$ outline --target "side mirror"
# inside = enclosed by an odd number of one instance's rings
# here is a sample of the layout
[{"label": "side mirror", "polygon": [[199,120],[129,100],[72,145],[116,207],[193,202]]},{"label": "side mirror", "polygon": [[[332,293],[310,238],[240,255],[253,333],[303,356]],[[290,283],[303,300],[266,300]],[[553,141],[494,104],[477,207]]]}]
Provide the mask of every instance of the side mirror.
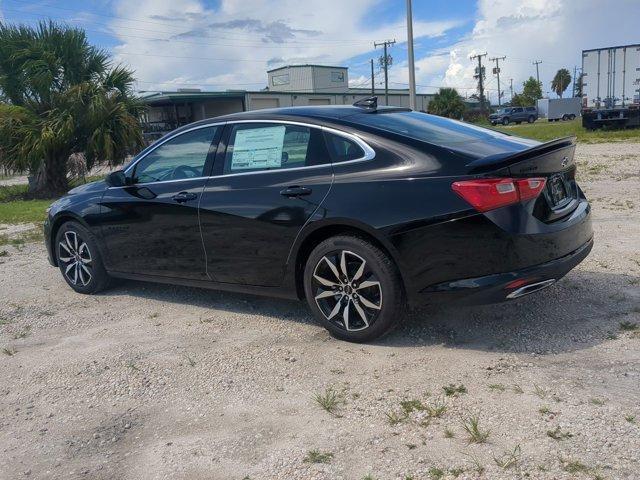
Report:
[{"label": "side mirror", "polygon": [[112,172],[106,176],[105,180],[108,185],[112,187],[120,187],[125,186],[129,184],[128,179],[123,170],[118,170],[113,172]]}]

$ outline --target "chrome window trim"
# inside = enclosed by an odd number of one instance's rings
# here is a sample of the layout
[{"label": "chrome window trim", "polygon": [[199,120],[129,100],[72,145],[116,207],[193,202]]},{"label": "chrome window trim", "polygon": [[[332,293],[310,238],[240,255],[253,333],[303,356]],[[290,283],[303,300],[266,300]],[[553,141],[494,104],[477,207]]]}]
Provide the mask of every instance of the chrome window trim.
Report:
[{"label": "chrome window trim", "polygon": [[302,122],[285,120],[259,119],[252,120],[240,120],[199,125],[189,129],[173,134],[168,134],[166,138],[160,139],[156,145],[124,170],[125,175],[144,158],[168,141],[181,135],[199,129],[217,126],[254,123],[269,123],[291,125],[295,125],[318,129],[350,140],[357,144],[364,152],[364,156],[359,158],[342,162],[287,168],[231,173],[219,175],[197,177],[182,179],[156,181],[116,187],[109,187],[109,189],[125,188],[133,186],[140,186],[151,185],[161,183],[167,183],[238,176],[264,174],[306,169],[314,169],[352,164],[373,160],[376,155],[374,150],[363,140],[358,135],[340,130],[330,127]]}]

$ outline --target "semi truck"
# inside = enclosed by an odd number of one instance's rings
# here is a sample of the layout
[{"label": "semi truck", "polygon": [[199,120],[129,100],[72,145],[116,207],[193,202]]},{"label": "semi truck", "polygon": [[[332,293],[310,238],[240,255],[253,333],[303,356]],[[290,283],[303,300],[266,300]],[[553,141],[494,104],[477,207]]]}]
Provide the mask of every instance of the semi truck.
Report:
[{"label": "semi truck", "polygon": [[553,99],[545,98],[537,100],[537,106],[538,114],[543,118],[547,118],[548,122],[563,120],[563,121],[572,120],[581,115],[581,99],[577,97],[571,97],[567,98],[561,98]]},{"label": "semi truck", "polygon": [[583,74],[582,95],[582,123],[585,128],[591,130],[606,126],[610,126],[622,128],[640,126],[640,44],[585,50],[582,53],[582,70]]}]

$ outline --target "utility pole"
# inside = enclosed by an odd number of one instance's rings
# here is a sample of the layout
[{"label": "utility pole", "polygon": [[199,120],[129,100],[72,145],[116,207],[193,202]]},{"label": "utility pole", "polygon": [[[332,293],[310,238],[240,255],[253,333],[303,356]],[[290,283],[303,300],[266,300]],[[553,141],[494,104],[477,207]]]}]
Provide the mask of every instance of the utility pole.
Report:
[{"label": "utility pole", "polygon": [[408,52],[409,74],[409,83],[410,91],[409,100],[411,110],[416,110],[416,93],[415,70],[414,52],[413,33],[412,10],[412,0],[407,0],[407,34]]},{"label": "utility pole", "polygon": [[484,115],[484,105],[485,101],[484,94],[484,71],[482,65],[482,57],[487,56],[486,51],[484,54],[480,54],[470,57],[471,60],[478,59],[478,66],[476,69],[476,73],[474,76],[474,78],[478,79],[478,88],[480,99],[480,106],[481,114]]},{"label": "utility pole", "polygon": [[499,57],[491,58],[490,61],[495,61],[496,66],[494,69],[493,73],[497,75],[498,100],[498,107],[502,106],[501,105],[501,100],[500,79],[500,74],[499,61],[502,60],[504,61],[506,58],[506,56],[502,56],[504,57]]},{"label": "utility pole", "polygon": [[374,66],[374,62],[373,57],[370,61],[371,65],[371,95],[374,96],[375,96],[375,81]]},{"label": "utility pole", "polygon": [[388,67],[392,64],[392,60],[387,52],[388,47],[395,44],[397,40],[388,40],[380,43],[374,42],[374,48],[377,48],[379,46],[384,46],[384,53],[380,60],[381,65],[384,69],[385,89],[385,105],[388,105]]},{"label": "utility pole", "polygon": [[510,78],[510,85],[511,101],[513,101],[513,78]]},{"label": "utility pole", "polygon": [[539,64],[543,63],[541,62],[543,61],[534,61],[533,63],[536,67],[536,76],[538,84],[541,86],[539,78]]}]

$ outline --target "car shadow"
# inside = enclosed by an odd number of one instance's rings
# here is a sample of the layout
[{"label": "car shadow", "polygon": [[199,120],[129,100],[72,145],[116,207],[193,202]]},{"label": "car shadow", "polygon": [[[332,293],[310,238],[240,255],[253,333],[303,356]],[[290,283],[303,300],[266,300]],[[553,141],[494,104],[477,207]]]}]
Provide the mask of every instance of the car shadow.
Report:
[{"label": "car shadow", "polygon": [[[388,335],[371,344],[390,347],[415,347],[433,345],[498,352],[550,354],[585,349],[606,341],[618,332],[620,322],[631,316],[640,317],[638,310],[640,303],[640,276],[575,270],[558,283],[540,292],[505,303],[477,306],[437,305],[423,307],[408,314],[400,326]],[[197,288],[129,281],[124,281],[106,294],[139,297],[237,313],[259,315],[305,324],[316,324],[304,302],[279,299]]]}]

